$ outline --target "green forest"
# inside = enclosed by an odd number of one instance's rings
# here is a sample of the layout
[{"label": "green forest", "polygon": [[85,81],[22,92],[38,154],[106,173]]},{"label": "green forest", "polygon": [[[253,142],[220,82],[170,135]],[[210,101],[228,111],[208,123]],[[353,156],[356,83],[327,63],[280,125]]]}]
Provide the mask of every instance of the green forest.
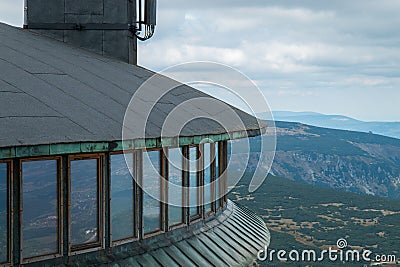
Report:
[{"label": "green forest", "polygon": [[[271,234],[271,242],[269,249],[297,250],[312,249],[319,251],[330,246],[335,248],[336,242],[339,238],[345,238],[348,244],[348,248],[360,250],[365,249],[371,250],[374,254],[395,255],[400,256],[400,201],[339,191],[331,189],[316,187],[288,180],[284,178],[269,176],[261,187],[253,193],[248,193],[249,176],[245,176],[230,192],[230,199],[253,210],[263,218]],[[257,262],[262,266],[295,266],[292,262]],[[311,266],[326,266],[326,263],[313,263]],[[307,266],[311,264],[298,262],[296,266]],[[356,266],[365,266],[361,263],[346,263]],[[329,261],[329,265],[343,265],[339,262],[334,263]]]}]

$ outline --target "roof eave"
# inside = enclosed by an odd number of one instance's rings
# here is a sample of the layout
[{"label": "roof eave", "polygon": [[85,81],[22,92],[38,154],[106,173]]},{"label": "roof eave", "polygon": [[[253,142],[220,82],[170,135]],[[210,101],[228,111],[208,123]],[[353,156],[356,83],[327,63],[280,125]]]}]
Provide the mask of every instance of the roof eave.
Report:
[{"label": "roof eave", "polygon": [[167,147],[173,147],[189,145],[195,145],[200,144],[203,140],[208,139],[214,142],[239,139],[253,137],[261,135],[266,132],[266,127],[255,129],[250,129],[225,133],[205,135],[186,136],[174,137],[162,137],[130,140],[98,141],[91,141],[64,143],[43,144],[31,145],[25,145],[5,147],[0,147],[0,159],[24,158],[31,157],[48,156],[68,154],[95,153],[114,152],[118,152],[126,150],[145,149]]}]

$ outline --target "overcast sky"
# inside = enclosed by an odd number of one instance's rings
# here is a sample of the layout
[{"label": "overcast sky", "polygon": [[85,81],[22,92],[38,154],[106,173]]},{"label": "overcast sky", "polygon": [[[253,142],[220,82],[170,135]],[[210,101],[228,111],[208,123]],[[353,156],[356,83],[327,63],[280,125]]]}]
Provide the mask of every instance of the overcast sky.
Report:
[{"label": "overcast sky", "polygon": [[[156,32],[152,39],[139,45],[139,64],[154,70],[161,70],[172,65],[189,61],[215,61],[235,67],[254,80],[266,96],[273,110],[312,111],[330,114],[341,114],[364,120],[400,121],[400,1],[396,0],[307,1],[225,0],[205,0],[199,1],[177,0],[159,0],[158,5],[158,18]],[[0,0],[0,21],[19,26],[23,24],[23,0]]]}]

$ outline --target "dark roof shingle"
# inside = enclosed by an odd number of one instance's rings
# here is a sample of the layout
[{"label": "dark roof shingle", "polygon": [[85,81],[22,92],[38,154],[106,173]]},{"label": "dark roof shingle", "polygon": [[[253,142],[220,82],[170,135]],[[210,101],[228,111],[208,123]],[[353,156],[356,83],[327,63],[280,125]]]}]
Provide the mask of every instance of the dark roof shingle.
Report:
[{"label": "dark roof shingle", "polygon": [[[104,142],[121,140],[125,112],[132,96],[143,83],[156,73],[137,66],[131,65],[106,57],[24,30],[0,23],[0,148],[25,145],[89,142]],[[171,110],[178,105],[194,98],[204,97],[216,100],[205,107],[189,103],[174,119],[178,121],[198,115],[202,117],[187,124],[180,132],[180,136],[216,134],[238,131],[259,129],[259,122],[247,113],[234,109],[244,123],[245,128],[228,123],[223,126],[204,117],[224,118],[224,103],[186,85],[181,85],[169,78],[158,76],[148,87],[148,99],[143,99],[138,105],[148,106],[154,104],[153,93],[160,94],[172,86],[179,86],[166,94],[155,106],[150,115],[145,137],[156,138],[160,136],[163,123]],[[139,132],[130,128],[128,136],[132,139],[141,137]],[[135,114],[139,118],[143,118],[143,114]]]}]

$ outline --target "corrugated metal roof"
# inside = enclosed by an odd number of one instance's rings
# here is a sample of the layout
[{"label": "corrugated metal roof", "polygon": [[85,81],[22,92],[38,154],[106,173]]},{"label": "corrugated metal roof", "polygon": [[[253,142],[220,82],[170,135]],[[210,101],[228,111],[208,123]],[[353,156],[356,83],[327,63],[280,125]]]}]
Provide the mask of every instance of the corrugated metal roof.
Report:
[{"label": "corrugated metal roof", "polygon": [[122,260],[107,264],[101,266],[198,266],[247,266],[253,262],[256,258],[259,250],[264,249],[264,245],[269,245],[270,239],[270,234],[263,220],[253,212],[228,200],[227,208],[224,213],[214,220],[207,223],[202,227],[194,232],[194,235],[190,237],[177,242],[173,242],[167,246],[153,250],[149,247],[149,252]]},{"label": "corrugated metal roof", "polygon": [[[64,44],[64,43],[4,24],[0,25],[0,147],[27,146],[31,145],[84,142],[104,142],[121,140],[123,123],[125,111],[133,94],[141,84],[155,73],[140,67],[131,65]],[[190,99],[201,97],[211,97],[186,85],[179,85],[177,89],[167,93],[155,107],[150,117],[145,137],[154,138],[161,136],[161,128],[166,116],[176,106]],[[205,118],[197,119],[186,125],[180,136],[205,135],[259,129],[259,123],[254,117],[235,109],[244,124],[245,128],[227,122],[222,126]],[[206,106],[198,106],[194,104],[181,113],[182,117],[194,117],[196,112],[204,116],[219,116],[225,112],[221,100]],[[175,81],[164,77],[160,77],[152,82],[148,90],[157,94],[168,89],[170,85],[178,85]],[[143,137],[137,135],[134,129],[129,129],[131,139]],[[152,104],[153,99],[144,99],[140,104],[147,105]]]}]

